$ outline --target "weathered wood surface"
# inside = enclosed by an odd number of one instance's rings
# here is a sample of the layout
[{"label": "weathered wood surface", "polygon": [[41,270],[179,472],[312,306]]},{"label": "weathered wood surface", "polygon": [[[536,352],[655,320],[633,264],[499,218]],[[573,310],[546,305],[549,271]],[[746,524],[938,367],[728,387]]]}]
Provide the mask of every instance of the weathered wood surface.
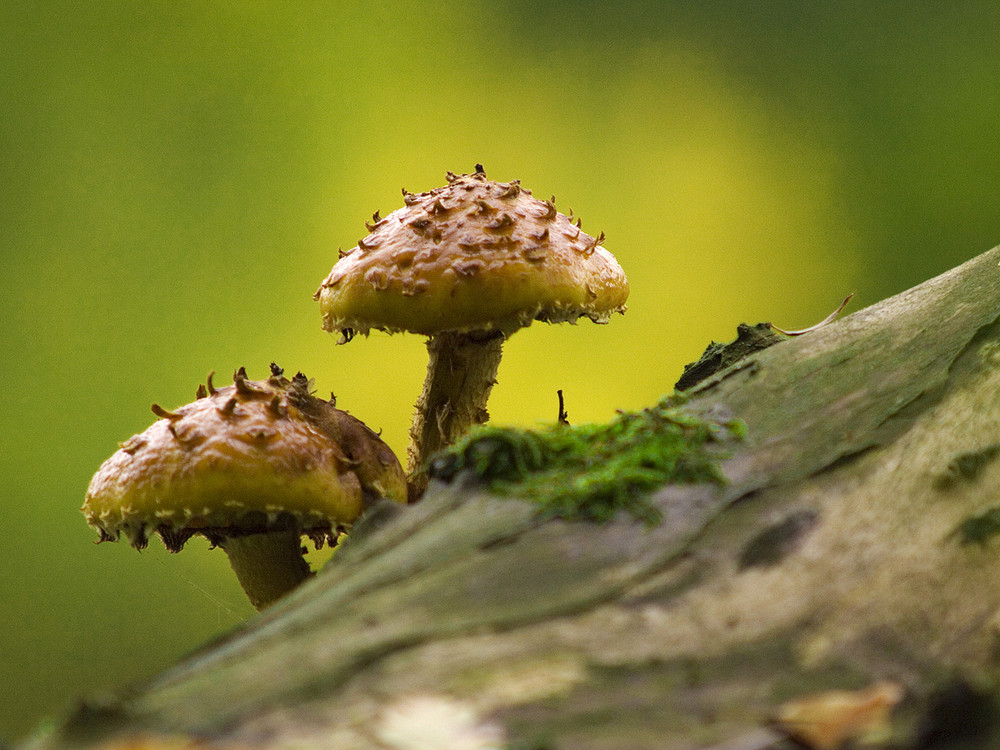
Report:
[{"label": "weathered wood surface", "polygon": [[730,748],[734,750],[785,746],[765,723],[781,701],[831,688],[859,688],[884,679],[901,684],[907,696],[893,715],[892,747],[1000,747],[993,681],[1000,665],[1000,579],[990,520],[966,525],[983,539],[968,545],[957,529],[1000,502],[1000,461],[992,461],[1000,436],[1000,248],[918,287],[805,336],[773,346],[697,387],[690,408],[744,420],[749,434],[723,462],[726,486],[666,487],[655,496],[664,521],[653,529],[626,517],[606,525],[538,519],[529,503],[491,497],[467,481],[437,485],[417,507],[379,509],[324,572],[241,630],[108,703],[88,703],[32,748],[126,747],[125,739],[168,737],[180,748],[192,736],[211,748]]}]

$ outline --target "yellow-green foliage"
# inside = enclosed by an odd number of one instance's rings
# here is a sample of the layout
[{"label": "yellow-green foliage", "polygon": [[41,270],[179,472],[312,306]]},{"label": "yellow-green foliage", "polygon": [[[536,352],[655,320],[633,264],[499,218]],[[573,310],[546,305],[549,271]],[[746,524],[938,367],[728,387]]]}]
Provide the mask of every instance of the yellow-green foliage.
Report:
[{"label": "yellow-green foliage", "polygon": [[623,412],[609,423],[574,426],[559,424],[536,431],[488,426],[477,428],[433,461],[430,473],[436,478],[449,479],[462,471],[470,471],[496,493],[521,497],[538,503],[543,515],[605,522],[623,510],[652,524],[658,522],[661,514],[649,500],[650,492],[668,483],[723,482],[717,462],[722,452],[709,450],[709,445],[743,437],[743,423],[706,421],[683,410],[683,399],[675,395],[639,412]]}]

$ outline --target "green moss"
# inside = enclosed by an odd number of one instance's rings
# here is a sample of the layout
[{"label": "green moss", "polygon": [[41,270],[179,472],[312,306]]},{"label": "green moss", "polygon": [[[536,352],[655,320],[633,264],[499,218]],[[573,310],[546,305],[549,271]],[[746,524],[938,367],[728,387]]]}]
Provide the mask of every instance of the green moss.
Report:
[{"label": "green moss", "polygon": [[682,375],[675,385],[676,390],[685,391],[753,354],[788,338],[774,330],[770,323],[764,322],[752,326],[741,322],[737,327],[737,338],[729,343],[711,342],[698,360],[685,366]]},{"label": "green moss", "polygon": [[712,422],[697,417],[683,410],[683,397],[675,395],[639,412],[623,412],[609,423],[574,426],[559,424],[539,430],[525,430],[488,426],[477,428],[433,460],[430,475],[447,481],[463,470],[471,472],[498,494],[522,497],[537,503],[544,516],[606,521],[623,511],[654,525],[661,517],[649,498],[652,491],[668,483],[723,482],[717,463],[720,453],[709,447],[744,434],[742,422]]}]

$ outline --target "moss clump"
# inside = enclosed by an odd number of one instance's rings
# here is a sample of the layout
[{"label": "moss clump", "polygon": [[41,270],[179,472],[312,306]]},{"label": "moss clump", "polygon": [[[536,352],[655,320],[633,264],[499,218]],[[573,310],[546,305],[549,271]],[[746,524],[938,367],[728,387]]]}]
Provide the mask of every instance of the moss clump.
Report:
[{"label": "moss clump", "polygon": [[690,389],[715,374],[746,358],[787,338],[773,329],[770,323],[764,322],[752,326],[741,322],[737,327],[737,339],[729,343],[711,342],[697,361],[686,365],[680,378],[674,386],[677,391],[684,391]]},{"label": "moss clump", "polygon": [[487,426],[477,428],[432,461],[430,476],[448,481],[461,471],[470,471],[496,493],[526,498],[538,503],[543,516],[606,522],[623,510],[653,525],[660,520],[660,511],[649,501],[650,492],[668,483],[724,482],[717,464],[719,453],[708,446],[743,436],[744,428],[740,421],[713,422],[692,415],[682,408],[683,398],[675,394],[640,412],[623,412],[609,423],[575,426],[560,424],[535,431]]}]

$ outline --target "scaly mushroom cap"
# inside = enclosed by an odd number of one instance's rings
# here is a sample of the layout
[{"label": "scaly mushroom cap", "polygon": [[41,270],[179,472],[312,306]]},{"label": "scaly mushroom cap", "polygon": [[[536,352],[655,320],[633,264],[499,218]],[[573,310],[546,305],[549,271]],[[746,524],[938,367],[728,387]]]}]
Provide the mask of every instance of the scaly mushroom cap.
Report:
[{"label": "scaly mushroom cap", "polygon": [[100,533],[101,541],[116,540],[123,532],[135,548],[145,547],[151,531],[159,534],[170,551],[178,551],[191,536],[199,532],[217,544],[225,537],[291,528],[311,537],[318,546],[333,539],[339,530],[351,524],[361,514],[366,501],[379,497],[406,502],[405,474],[392,451],[363,423],[310,393],[311,383],[300,373],[289,381],[275,365],[267,381],[249,381],[242,367],[234,376],[234,385],[216,389],[210,380],[198,389],[198,400],[170,412],[154,404],[153,411],[161,418],[148,429],[121,444],[120,449],[101,466],[91,481],[82,510],[89,524]]},{"label": "scaly mushroom cap", "polygon": [[314,296],[319,300],[326,331],[341,331],[345,340],[374,328],[391,332],[408,331],[432,336],[445,331],[497,330],[507,335],[537,319],[550,322],[574,321],[585,316],[605,324],[613,312],[624,312],[629,289],[624,272],[611,254],[601,246],[604,236],[592,237],[555,208],[553,201],[537,200],[515,180],[507,184],[488,180],[482,170],[470,175],[448,174],[448,185],[420,194],[403,193],[406,206],[367,226],[370,233],[339,260]]}]

